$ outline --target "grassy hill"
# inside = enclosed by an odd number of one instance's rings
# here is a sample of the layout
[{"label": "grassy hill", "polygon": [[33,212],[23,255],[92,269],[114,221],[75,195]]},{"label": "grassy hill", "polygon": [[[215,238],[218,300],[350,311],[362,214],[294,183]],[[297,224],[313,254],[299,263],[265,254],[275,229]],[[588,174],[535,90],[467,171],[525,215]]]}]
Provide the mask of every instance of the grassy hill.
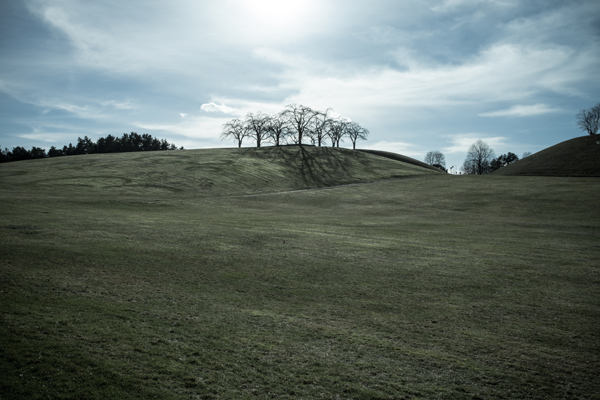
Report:
[{"label": "grassy hill", "polygon": [[[230,149],[82,156],[0,164],[0,398],[5,399],[249,399],[254,398],[447,399],[594,399],[600,391],[600,263],[600,217],[591,205],[600,197],[600,180],[583,178],[480,176],[451,176],[356,150],[292,149]],[[355,183],[322,190],[289,190]]]},{"label": "grassy hill", "polygon": [[408,163],[348,149],[307,146],[284,146],[278,147],[193,150],[110,154],[97,154],[15,162],[0,165],[0,186],[22,187],[27,190],[34,189],[49,193],[71,193],[81,191],[103,195],[142,195],[161,196],[179,194],[199,197],[286,191],[373,181],[383,179],[429,174],[433,171]]},{"label": "grassy hill", "polygon": [[600,177],[600,171],[600,136],[591,136],[590,135],[571,139],[548,148],[500,169],[493,174],[502,175],[556,176],[584,176]]},{"label": "grassy hill", "polygon": [[362,149],[360,151],[385,157],[394,160],[418,166],[435,171],[439,173],[440,169],[428,164],[418,160],[400,154],[378,150]]}]

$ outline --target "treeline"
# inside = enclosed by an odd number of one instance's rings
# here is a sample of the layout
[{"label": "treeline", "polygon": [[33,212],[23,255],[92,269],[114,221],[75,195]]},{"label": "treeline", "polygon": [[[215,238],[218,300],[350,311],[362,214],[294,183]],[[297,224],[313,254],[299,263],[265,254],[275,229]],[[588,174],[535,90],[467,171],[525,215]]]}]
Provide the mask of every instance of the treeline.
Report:
[{"label": "treeline", "polygon": [[[478,140],[468,148],[467,156],[462,167],[463,173],[473,175],[482,175],[490,173],[515,162],[519,160],[519,157],[515,154],[511,152],[501,155],[496,158],[493,149],[490,148],[489,145],[481,140]],[[521,158],[525,158],[532,154],[529,152],[525,152]]]},{"label": "treeline", "polygon": [[[467,174],[476,174],[481,175],[490,173],[519,160],[519,158],[516,154],[509,152],[494,158],[494,151],[484,142],[479,140],[469,147],[469,149],[464,163],[462,167],[462,173]],[[445,157],[443,153],[439,151],[429,151],[425,157],[424,162],[447,172]],[[521,158],[527,157],[532,154],[526,151]],[[452,165],[451,169],[455,168]]]},{"label": "treeline", "polygon": [[329,140],[332,147],[337,146],[346,138],[352,142],[354,149],[358,140],[366,140],[369,134],[368,130],[362,127],[357,123],[344,118],[332,116],[332,110],[318,111],[302,105],[290,104],[281,112],[276,114],[248,113],[244,120],[234,119],[226,123],[221,134],[221,139],[232,139],[241,147],[243,140],[248,138],[256,142],[257,147],[266,142],[279,146],[283,144],[302,144],[307,141],[314,145],[320,146]]},{"label": "treeline", "polygon": [[100,138],[95,142],[86,136],[83,139],[79,137],[75,146],[71,143],[61,149],[52,146],[47,153],[45,149],[37,147],[33,147],[29,150],[19,146],[13,148],[12,151],[7,148],[0,150],[0,162],[7,162],[31,159],[75,155],[101,153],[135,152],[142,151],[177,150],[175,144],[170,143],[164,139],[158,139],[153,137],[149,134],[139,134],[134,131],[129,134],[125,133],[120,137],[110,135]]}]

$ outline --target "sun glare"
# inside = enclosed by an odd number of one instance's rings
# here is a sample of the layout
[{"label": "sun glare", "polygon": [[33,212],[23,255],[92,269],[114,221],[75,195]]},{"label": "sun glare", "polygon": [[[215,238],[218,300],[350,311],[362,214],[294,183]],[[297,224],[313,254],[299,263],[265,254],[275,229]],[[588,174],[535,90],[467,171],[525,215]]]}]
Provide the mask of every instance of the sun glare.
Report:
[{"label": "sun glare", "polygon": [[256,23],[272,27],[289,27],[294,26],[302,22],[307,16],[313,5],[313,0],[243,0],[243,4],[248,14]]}]

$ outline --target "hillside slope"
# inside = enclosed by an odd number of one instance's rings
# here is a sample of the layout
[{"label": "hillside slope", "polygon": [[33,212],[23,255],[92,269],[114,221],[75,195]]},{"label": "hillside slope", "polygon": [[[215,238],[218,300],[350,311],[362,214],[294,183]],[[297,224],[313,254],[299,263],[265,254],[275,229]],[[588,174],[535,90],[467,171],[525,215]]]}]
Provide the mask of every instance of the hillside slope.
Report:
[{"label": "hillside slope", "polygon": [[83,189],[88,193],[93,192],[99,195],[143,195],[162,196],[174,193],[205,197],[212,196],[274,192],[332,186],[416,175],[436,173],[421,167],[357,151],[347,149],[306,146],[284,146],[282,147],[211,149],[135,153],[97,154],[32,160],[0,164],[0,188],[31,190],[33,186],[47,194],[57,194],[76,193]]},{"label": "hillside slope", "polygon": [[600,176],[600,144],[596,143],[600,140],[600,136],[590,136],[586,136],[575,138],[557,144],[500,169],[493,173],[497,175],[518,175],[541,176],[564,176],[595,177]]},{"label": "hillside slope", "polygon": [[399,154],[390,152],[377,150],[361,149],[360,151],[376,155],[398,161],[418,166],[438,172],[441,172],[441,170],[433,166],[421,161],[417,160],[416,159]]}]

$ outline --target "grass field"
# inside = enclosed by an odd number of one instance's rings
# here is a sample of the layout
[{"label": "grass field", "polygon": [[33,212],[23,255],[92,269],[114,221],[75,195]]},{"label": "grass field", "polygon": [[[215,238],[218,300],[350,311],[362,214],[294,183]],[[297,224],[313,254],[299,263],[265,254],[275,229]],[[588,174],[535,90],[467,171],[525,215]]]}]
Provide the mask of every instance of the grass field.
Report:
[{"label": "grass field", "polygon": [[452,176],[360,152],[291,147],[287,149],[200,150],[159,153],[77,156],[1,164],[0,174],[0,399],[196,399],[294,398],[409,399],[429,398],[474,399],[598,399],[600,391],[600,230],[600,178]]}]

